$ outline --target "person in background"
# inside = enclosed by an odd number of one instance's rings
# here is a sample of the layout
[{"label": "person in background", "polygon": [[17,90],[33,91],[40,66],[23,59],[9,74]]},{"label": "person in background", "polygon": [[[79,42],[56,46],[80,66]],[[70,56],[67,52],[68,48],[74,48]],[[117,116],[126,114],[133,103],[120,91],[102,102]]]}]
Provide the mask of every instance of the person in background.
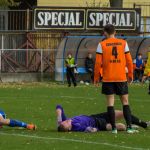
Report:
[{"label": "person in background", "polygon": [[147,64],[147,60],[144,60],[144,62],[142,68],[142,75],[144,75],[144,71]]},{"label": "person in background", "polygon": [[143,74],[143,63],[144,63],[142,58],[142,54],[140,53],[139,52],[137,58],[133,61],[134,71],[134,81],[137,82],[141,81]]},{"label": "person in background", "polygon": [[85,67],[86,71],[90,74],[90,81],[93,81],[93,74],[94,66],[94,62],[93,58],[92,53],[88,53],[88,55],[85,60]]},{"label": "person in background", "polygon": [[68,85],[69,88],[71,85],[71,79],[75,88],[77,85],[74,71],[77,65],[76,63],[75,65],[75,59],[73,58],[71,53],[68,53],[67,58],[65,61],[66,69],[66,74]]},{"label": "person in background", "polygon": [[144,76],[142,78],[142,82],[144,82],[147,78],[149,81],[149,89],[148,94],[150,94],[150,50],[148,53],[148,57],[147,62],[145,66],[144,72]]}]

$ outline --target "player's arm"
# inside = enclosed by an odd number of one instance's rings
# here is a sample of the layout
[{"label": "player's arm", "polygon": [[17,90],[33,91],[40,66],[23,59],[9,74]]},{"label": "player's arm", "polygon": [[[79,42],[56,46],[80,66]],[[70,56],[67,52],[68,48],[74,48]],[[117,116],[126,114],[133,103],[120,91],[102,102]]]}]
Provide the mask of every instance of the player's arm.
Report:
[{"label": "player's arm", "polygon": [[95,65],[94,72],[94,83],[100,82],[99,81],[100,75],[100,71],[102,64],[102,49],[101,44],[98,44],[97,50],[96,53]]},{"label": "player's arm", "polygon": [[133,64],[131,55],[129,49],[128,45],[126,42],[125,49],[125,55],[126,63],[128,70],[128,76],[129,82],[132,82],[133,80]]},{"label": "player's arm", "polygon": [[129,79],[132,79],[133,81],[133,67],[132,58],[130,52],[128,52],[125,54],[127,69],[128,67],[128,75]]},{"label": "player's arm", "polygon": [[7,119],[8,120],[4,119],[0,114],[0,126],[4,125],[8,125],[9,124],[9,120]]},{"label": "player's arm", "polygon": [[70,65],[69,65],[67,60],[65,60],[65,65],[66,67],[70,67]]},{"label": "player's arm", "polygon": [[9,125],[10,123],[10,119],[4,119],[1,115],[0,118],[0,125]]}]

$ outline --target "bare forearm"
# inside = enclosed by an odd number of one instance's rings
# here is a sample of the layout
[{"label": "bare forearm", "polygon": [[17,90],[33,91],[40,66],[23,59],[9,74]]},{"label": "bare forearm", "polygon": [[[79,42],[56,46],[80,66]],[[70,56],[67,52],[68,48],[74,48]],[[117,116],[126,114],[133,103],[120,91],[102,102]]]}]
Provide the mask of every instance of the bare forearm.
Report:
[{"label": "bare forearm", "polygon": [[9,125],[10,123],[10,119],[0,119],[0,124],[3,125]]}]

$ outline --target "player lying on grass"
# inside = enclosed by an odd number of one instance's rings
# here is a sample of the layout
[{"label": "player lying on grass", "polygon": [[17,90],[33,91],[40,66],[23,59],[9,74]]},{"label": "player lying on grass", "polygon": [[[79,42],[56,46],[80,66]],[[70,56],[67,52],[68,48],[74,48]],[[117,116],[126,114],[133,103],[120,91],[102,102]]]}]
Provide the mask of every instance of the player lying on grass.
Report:
[{"label": "player lying on grass", "polygon": [[36,128],[36,126],[32,124],[28,124],[21,121],[16,120],[12,119],[7,119],[6,116],[5,112],[1,110],[0,111],[0,128],[2,128],[2,126],[16,127],[20,127],[25,128],[31,130],[35,130]]},{"label": "player lying on grass", "polygon": [[[107,112],[105,112],[98,114],[88,116],[84,115],[77,116],[70,118],[67,119],[65,115],[64,111],[61,105],[57,105],[56,108],[56,112],[58,124],[58,131],[67,132],[72,131],[85,132],[89,132],[106,131],[111,131],[112,129]],[[134,124],[144,128],[147,128],[149,125],[150,127],[150,122],[146,122],[142,121],[136,117],[132,115],[132,124]],[[116,120],[124,119],[123,118],[123,112],[119,110],[116,110],[115,112],[115,116]],[[126,126],[125,125],[121,123],[117,123],[116,126],[118,131],[124,131],[126,130]],[[138,132],[137,129],[136,131]]]}]

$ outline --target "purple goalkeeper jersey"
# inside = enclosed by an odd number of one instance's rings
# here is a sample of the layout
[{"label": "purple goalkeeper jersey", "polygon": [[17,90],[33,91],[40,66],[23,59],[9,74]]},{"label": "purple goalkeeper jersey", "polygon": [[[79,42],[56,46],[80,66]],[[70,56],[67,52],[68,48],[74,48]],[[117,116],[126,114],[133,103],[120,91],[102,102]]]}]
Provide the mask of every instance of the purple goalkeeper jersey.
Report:
[{"label": "purple goalkeeper jersey", "polygon": [[78,131],[82,132],[86,131],[86,128],[89,127],[96,128],[96,123],[94,119],[95,118],[93,118],[89,116],[83,115],[79,115],[81,116],[76,116],[72,118],[71,117],[72,123],[72,127],[71,131]]}]

